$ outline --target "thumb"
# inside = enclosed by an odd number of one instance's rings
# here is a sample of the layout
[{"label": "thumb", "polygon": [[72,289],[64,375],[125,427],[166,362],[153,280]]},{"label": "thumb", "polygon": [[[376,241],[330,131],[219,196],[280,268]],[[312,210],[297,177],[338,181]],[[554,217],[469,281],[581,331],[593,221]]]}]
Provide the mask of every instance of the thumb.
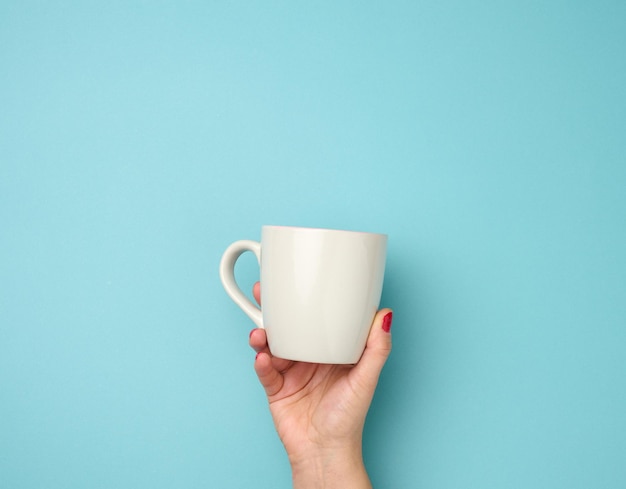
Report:
[{"label": "thumb", "polygon": [[375,388],[381,371],[391,351],[392,344],[391,335],[391,326],[393,314],[391,309],[382,309],[375,315],[368,338],[365,349],[359,361],[351,372],[358,383],[372,392]]}]

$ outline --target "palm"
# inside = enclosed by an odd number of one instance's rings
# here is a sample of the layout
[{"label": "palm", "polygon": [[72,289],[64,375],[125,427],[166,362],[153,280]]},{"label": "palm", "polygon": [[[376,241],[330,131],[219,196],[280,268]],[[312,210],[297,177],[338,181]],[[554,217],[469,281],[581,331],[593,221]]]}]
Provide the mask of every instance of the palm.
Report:
[{"label": "palm", "polygon": [[[272,416],[278,433],[291,457],[305,454],[308,448],[359,444],[367,411],[372,399],[379,375],[391,348],[390,336],[381,329],[383,317],[392,315],[389,310],[381,310],[373,321],[377,326],[370,335],[366,348],[359,363],[353,366],[297,362],[273,357],[268,347],[265,329],[254,329],[250,336],[250,345],[258,352],[255,362],[255,370],[266,392]],[[254,296],[260,304],[260,290],[257,283],[254,289]]]},{"label": "palm", "polygon": [[320,444],[331,435],[335,439],[344,439],[352,437],[359,433],[363,423],[354,404],[355,392],[350,377],[351,367],[344,366],[290,362],[274,358],[273,362],[284,369],[282,386],[275,392],[268,392],[270,408],[278,433],[289,452],[308,443]]}]

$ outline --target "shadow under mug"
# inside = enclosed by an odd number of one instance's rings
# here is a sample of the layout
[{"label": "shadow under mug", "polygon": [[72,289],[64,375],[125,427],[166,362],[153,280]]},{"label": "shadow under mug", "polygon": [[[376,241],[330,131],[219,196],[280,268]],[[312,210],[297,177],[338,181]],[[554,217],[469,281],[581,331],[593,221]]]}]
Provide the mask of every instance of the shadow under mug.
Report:
[{"label": "shadow under mug", "polygon": [[[387,235],[350,231],[282,226],[262,226],[261,242],[243,240],[234,242],[224,252],[220,265],[220,277],[226,292],[257,326],[266,330],[268,345],[273,356],[285,359],[316,363],[353,364],[358,361],[364,349],[372,322],[380,302],[385,268]],[[254,253],[259,261],[262,304],[261,308],[251,302],[236,283],[233,270],[237,259],[246,251]]]}]

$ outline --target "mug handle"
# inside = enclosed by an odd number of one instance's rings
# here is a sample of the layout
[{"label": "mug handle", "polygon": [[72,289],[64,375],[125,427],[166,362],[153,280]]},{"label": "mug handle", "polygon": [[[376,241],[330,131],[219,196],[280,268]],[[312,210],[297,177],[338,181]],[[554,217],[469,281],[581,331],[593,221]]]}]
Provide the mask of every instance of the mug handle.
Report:
[{"label": "mug handle", "polygon": [[237,259],[244,253],[249,251],[254,253],[260,266],[261,246],[259,242],[248,240],[241,240],[233,243],[226,249],[222,257],[220,265],[220,277],[225,290],[231,298],[252,320],[258,328],[264,328],[262,318],[262,313],[260,308],[252,303],[242,291],[236,282],[234,275],[234,269]]}]

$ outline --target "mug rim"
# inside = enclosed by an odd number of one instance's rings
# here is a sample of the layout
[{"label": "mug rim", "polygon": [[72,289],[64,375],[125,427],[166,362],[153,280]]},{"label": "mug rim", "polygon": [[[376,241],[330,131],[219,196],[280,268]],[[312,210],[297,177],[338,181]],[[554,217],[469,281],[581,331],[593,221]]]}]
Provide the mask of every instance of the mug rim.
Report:
[{"label": "mug rim", "polygon": [[387,234],[381,233],[375,233],[362,231],[358,231],[342,229],[329,228],[313,227],[308,227],[285,225],[275,225],[262,225],[262,229],[276,229],[278,230],[282,229],[286,230],[311,232],[336,233],[348,233],[360,235],[377,236],[387,238]]}]

